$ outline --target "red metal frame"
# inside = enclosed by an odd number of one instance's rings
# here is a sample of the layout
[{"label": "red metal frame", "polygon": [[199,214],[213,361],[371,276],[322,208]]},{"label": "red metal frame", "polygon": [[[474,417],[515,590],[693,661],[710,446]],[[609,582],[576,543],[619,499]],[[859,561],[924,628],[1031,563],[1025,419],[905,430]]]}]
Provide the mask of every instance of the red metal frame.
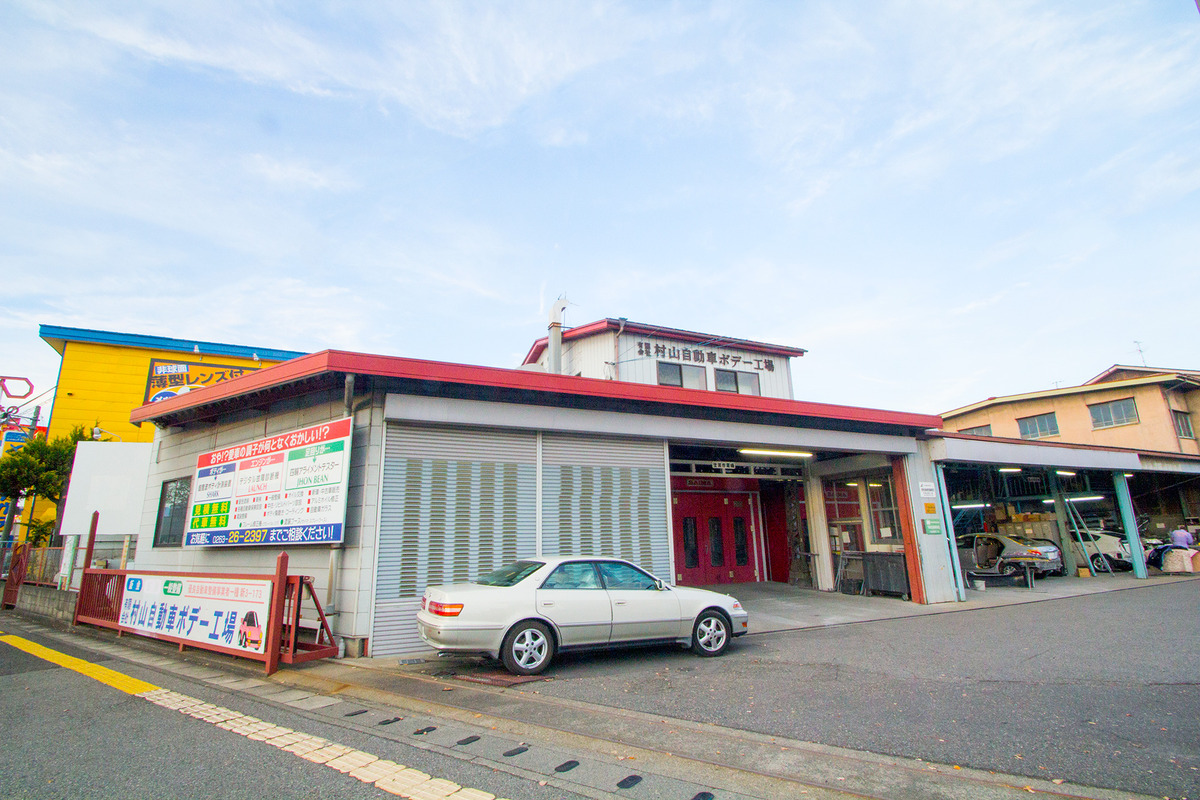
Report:
[{"label": "red metal frame", "polygon": [[[280,662],[295,663],[335,656],[337,652],[332,633],[320,602],[312,588],[312,578],[287,574],[288,554],[279,553],[274,574],[207,573],[184,573],[163,571],[90,569],[85,567],[74,616],[74,624],[89,624],[117,630],[119,635],[127,633],[177,643],[181,651],[186,647],[193,647],[263,662],[268,675],[277,671]],[[166,634],[152,633],[123,626],[119,622],[126,576],[176,576],[181,574],[214,579],[269,580],[272,584],[272,597],[266,645],[262,654],[249,653],[243,650],[197,642]],[[319,622],[315,642],[301,641],[299,635],[302,591],[307,591],[307,596],[315,605]]]},{"label": "red metal frame", "polygon": [[20,543],[13,548],[13,553],[3,591],[2,608],[9,609],[15,607],[20,587],[24,581],[29,551],[29,543]]}]

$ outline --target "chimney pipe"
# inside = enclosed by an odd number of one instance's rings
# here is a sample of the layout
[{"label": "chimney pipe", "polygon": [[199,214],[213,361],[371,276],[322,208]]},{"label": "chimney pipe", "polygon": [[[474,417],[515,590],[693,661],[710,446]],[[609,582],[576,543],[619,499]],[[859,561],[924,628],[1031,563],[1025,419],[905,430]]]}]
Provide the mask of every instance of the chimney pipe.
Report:
[{"label": "chimney pipe", "polygon": [[569,302],[564,297],[560,297],[553,305],[550,311],[549,317],[548,372],[554,374],[562,374],[562,316]]}]

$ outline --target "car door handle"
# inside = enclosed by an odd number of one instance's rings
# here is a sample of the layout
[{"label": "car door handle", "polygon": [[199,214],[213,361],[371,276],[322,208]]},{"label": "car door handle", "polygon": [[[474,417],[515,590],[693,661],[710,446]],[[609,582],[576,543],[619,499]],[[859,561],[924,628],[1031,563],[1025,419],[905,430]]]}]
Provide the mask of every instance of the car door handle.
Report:
[{"label": "car door handle", "polygon": [[555,602],[551,601],[545,601],[545,600],[540,603],[544,607],[553,606]]},{"label": "car door handle", "polygon": [[628,602],[624,600],[615,600],[614,603],[616,605],[624,605]]}]

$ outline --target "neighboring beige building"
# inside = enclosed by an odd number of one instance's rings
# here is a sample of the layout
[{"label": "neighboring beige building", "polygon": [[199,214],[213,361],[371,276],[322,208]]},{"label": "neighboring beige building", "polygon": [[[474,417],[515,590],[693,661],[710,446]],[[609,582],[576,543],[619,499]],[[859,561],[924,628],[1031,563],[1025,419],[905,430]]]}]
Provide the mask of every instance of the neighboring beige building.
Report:
[{"label": "neighboring beige building", "polygon": [[1116,365],[1081,385],[990,399],[944,413],[944,430],[969,434],[1196,455],[1200,453],[1195,431],[1200,429],[1200,371]]}]

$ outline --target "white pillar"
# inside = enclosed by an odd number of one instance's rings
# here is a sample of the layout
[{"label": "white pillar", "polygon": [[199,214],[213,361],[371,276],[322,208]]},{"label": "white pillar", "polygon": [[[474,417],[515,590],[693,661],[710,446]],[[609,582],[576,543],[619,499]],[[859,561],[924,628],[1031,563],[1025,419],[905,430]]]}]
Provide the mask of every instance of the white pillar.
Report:
[{"label": "white pillar", "polygon": [[823,591],[835,591],[832,556],[825,506],[822,478],[813,475],[810,463],[804,463],[804,483],[807,524],[811,551],[816,554],[815,567],[816,588]]}]

